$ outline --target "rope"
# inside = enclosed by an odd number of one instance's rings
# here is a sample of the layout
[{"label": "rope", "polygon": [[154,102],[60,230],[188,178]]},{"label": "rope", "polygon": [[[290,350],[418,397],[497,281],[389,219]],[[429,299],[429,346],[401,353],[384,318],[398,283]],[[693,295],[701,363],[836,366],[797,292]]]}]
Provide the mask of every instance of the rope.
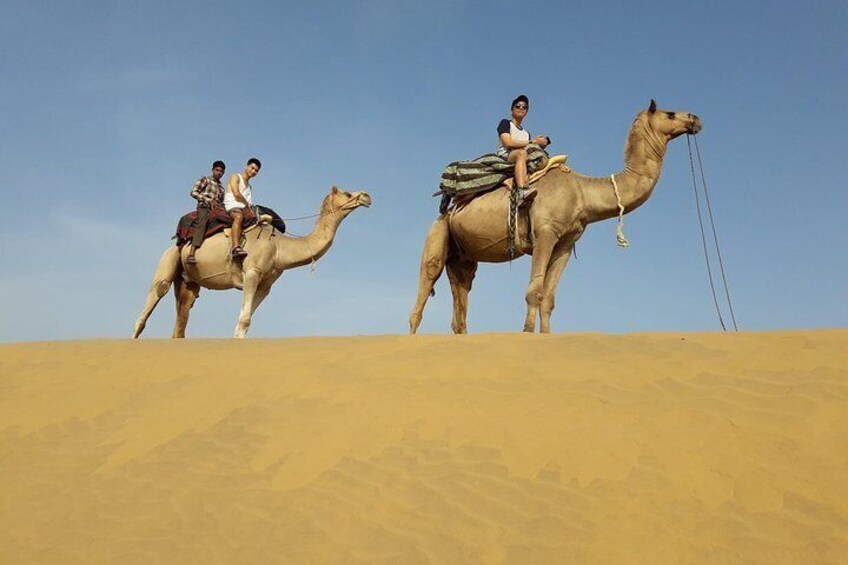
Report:
[{"label": "rope", "polygon": [[630,246],[629,242],[625,236],[623,230],[623,226],[624,222],[623,217],[625,209],[622,203],[618,187],[613,174],[609,176],[613,186],[619,210],[618,221],[616,236],[618,245],[623,248],[627,248]]},{"label": "rope", "polygon": [[[717,297],[707,245],[701,209],[700,200],[694,168],[694,161],[691,149],[690,135],[687,135],[687,144],[690,161],[690,171],[692,176],[696,207],[702,239],[702,244],[708,276],[712,297],[722,330],[726,332],[727,330],[720,308]],[[717,239],[715,240],[716,247],[718,247]],[[734,329],[736,329],[735,320],[734,321]]]},{"label": "rope", "polygon": [[281,218],[282,220],[287,221],[297,221],[309,219],[319,217],[330,213],[334,213],[339,210],[343,209],[346,204],[356,199],[356,197],[351,197],[340,206],[336,209],[331,210],[328,212],[320,212],[310,215],[298,217],[285,218]]},{"label": "rope", "polygon": [[711,203],[707,188],[697,137],[694,138],[695,143],[696,153],[698,160],[702,186],[703,188],[715,246],[717,256],[725,292],[727,303],[733,324],[734,330],[738,332],[738,328],[733,308],[724,268],[712,211]]},{"label": "rope", "polygon": [[519,189],[514,184],[510,192],[509,199],[508,216],[508,251],[510,259],[510,263],[515,257],[516,249],[516,225],[518,210],[518,201]]}]

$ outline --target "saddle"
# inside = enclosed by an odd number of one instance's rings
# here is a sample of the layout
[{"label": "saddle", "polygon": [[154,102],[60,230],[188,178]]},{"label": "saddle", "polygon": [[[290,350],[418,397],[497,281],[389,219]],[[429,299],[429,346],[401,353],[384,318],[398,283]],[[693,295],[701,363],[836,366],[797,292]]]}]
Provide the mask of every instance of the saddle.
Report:
[{"label": "saddle", "polygon": [[[537,171],[531,174],[528,179],[528,185],[531,185],[541,179],[554,168],[559,168],[567,173],[572,171],[566,163],[569,155],[557,155],[551,157],[544,168]],[[462,208],[478,196],[490,191],[458,195],[453,198],[453,203],[451,209],[455,211]],[[514,178],[509,178],[493,190],[504,188],[511,190],[514,183]]]}]

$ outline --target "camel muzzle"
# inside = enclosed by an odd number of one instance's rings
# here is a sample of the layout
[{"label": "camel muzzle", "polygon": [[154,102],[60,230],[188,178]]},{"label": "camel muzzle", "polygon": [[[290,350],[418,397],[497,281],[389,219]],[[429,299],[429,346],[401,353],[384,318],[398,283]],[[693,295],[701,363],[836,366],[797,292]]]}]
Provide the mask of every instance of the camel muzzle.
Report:
[{"label": "camel muzzle", "polygon": [[689,114],[692,119],[692,123],[690,124],[688,133],[693,134],[698,134],[702,129],[702,121],[698,116]]}]

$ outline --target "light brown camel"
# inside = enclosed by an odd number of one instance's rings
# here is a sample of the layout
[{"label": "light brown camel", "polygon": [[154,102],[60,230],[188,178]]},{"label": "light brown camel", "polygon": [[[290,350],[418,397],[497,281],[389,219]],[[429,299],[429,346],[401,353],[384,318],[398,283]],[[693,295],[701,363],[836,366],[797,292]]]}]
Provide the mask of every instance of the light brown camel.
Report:
[{"label": "light brown camel", "polygon": [[172,338],[184,338],[189,312],[198,296],[201,287],[216,290],[237,288],[243,290],[243,298],[234,338],[245,338],[253,314],[269,293],[272,285],[284,271],[309,264],[323,256],[331,248],[338,226],[353,210],[361,206],[369,207],[372,201],[366,192],[345,192],[334,187],[324,199],[314,229],[305,237],[299,238],[282,235],[269,224],[261,225],[243,234],[244,248],[249,254],[241,263],[230,260],[230,245],[228,237],[222,233],[209,238],[196,253],[196,265],[186,265],[184,261],[188,254],[188,245],[181,252],[175,245],[163,252],[148,293],[146,304],[135,326],[134,339],[141,334],[152,311],[173,282],[176,298],[177,316]]},{"label": "light brown camel", "polygon": [[[525,297],[527,306],[524,331],[535,332],[537,313],[540,319],[539,330],[548,334],[558,282],[576,243],[588,224],[615,217],[620,213],[612,177],[590,177],[556,168],[535,184],[537,195],[529,209],[519,214],[515,257],[531,253],[532,261],[529,285]],[[452,328],[455,333],[466,333],[468,297],[479,262],[499,263],[510,260],[508,245],[508,191],[497,188],[436,219],[428,234],[422,254],[418,295],[409,320],[411,334],[417,331],[426,302],[443,270],[447,270],[453,296],[453,313]],[[668,142],[684,133],[697,134],[701,129],[701,119],[690,113],[659,110],[652,99],[649,108],[640,112],[635,119],[625,145],[625,168],[613,175],[626,214],[637,208],[649,198],[660,176]]]}]

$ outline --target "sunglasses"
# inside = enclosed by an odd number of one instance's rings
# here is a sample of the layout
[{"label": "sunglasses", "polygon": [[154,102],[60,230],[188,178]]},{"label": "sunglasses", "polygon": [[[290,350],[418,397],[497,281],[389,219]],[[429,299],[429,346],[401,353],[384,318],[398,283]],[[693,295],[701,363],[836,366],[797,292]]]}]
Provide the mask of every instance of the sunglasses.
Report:
[{"label": "sunglasses", "polygon": [[523,104],[517,104],[513,107],[517,109],[522,109],[527,110],[528,108],[528,106]]}]

